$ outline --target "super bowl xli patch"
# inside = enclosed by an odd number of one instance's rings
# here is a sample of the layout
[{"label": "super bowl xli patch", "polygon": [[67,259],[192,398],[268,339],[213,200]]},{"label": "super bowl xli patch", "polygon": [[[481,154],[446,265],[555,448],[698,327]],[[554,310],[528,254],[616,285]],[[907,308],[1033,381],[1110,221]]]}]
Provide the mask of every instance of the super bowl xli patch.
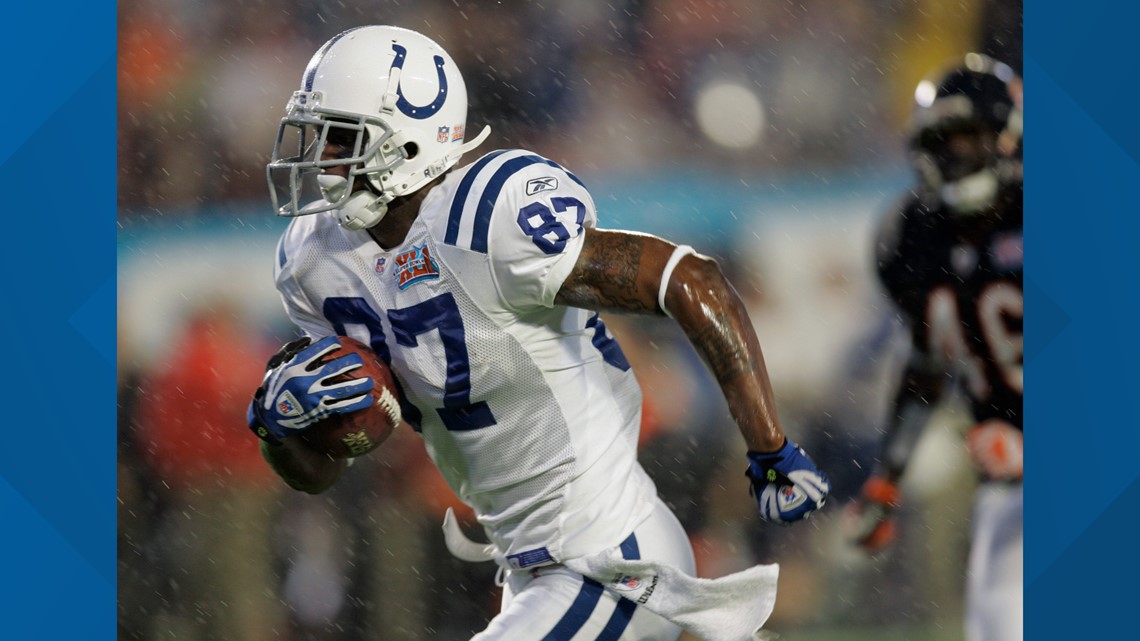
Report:
[{"label": "super bowl xli patch", "polygon": [[439,271],[429,254],[426,242],[423,246],[415,247],[397,255],[393,261],[399,289],[403,290],[419,282],[439,278]]}]

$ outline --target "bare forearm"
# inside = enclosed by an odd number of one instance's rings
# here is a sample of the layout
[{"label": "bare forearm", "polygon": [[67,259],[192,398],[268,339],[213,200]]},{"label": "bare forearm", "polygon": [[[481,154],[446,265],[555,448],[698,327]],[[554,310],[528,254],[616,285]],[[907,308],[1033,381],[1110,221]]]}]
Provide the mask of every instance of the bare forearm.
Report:
[{"label": "bare forearm", "polygon": [[311,494],[319,494],[335,484],[347,466],[345,461],[332,458],[310,449],[294,437],[283,440],[280,446],[273,446],[261,441],[261,454],[273,470],[293,489]]},{"label": "bare forearm", "polygon": [[[784,435],[776,414],[774,398],[758,341],[742,302],[713,259],[690,255],[682,258],[672,273],[665,299],[666,305],[716,378],[749,449],[761,452],[775,451],[783,445]],[[560,304],[607,311],[664,314],[658,305],[658,294],[664,270],[676,246],[657,237],[621,231],[590,230],[575,268],[563,285],[555,300]]]},{"label": "bare forearm", "polygon": [[759,342],[742,301],[733,287],[724,277],[715,262],[710,259],[696,256],[687,256],[682,259],[669,282],[665,300],[667,307],[709,367],[721,388],[730,410],[750,451],[768,452],[778,450],[784,442],[784,434],[778,418],[774,396]]}]

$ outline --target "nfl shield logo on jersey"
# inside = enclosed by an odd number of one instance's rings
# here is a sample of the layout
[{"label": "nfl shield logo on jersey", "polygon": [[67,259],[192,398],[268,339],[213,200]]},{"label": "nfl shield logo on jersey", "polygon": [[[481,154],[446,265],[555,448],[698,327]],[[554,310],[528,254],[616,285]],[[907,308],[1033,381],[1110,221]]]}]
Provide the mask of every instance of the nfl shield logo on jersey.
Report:
[{"label": "nfl shield logo on jersey", "polygon": [[431,258],[426,244],[419,247],[414,246],[411,250],[399,254],[394,260],[399,289],[403,290],[418,282],[439,278],[439,272]]}]

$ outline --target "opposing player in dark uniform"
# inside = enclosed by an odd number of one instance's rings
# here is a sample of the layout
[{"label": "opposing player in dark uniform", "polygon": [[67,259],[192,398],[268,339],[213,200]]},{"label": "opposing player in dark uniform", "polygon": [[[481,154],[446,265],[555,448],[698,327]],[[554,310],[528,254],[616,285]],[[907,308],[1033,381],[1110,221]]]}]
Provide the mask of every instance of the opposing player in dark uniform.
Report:
[{"label": "opposing player in dark uniform", "polygon": [[1022,638],[1022,586],[1023,282],[1021,134],[1021,82],[1009,67],[979,54],[969,54],[963,64],[934,81],[923,81],[916,91],[916,107],[910,145],[919,180],[915,188],[886,219],[877,242],[878,271],[882,284],[908,322],[914,347],[898,391],[878,466],[852,508],[851,537],[869,551],[880,549],[894,537],[893,511],[900,503],[899,481],[919,435],[952,380],[960,385],[971,403],[975,425],[967,432],[967,447],[983,482],[976,497],[972,523],[972,545],[967,575],[966,630],[968,641],[1005,641]]}]

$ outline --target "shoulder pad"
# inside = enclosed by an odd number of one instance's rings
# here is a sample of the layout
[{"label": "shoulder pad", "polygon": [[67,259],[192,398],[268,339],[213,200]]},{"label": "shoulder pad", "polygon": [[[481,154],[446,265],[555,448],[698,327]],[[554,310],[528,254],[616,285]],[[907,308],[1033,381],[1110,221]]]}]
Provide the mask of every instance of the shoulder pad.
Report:
[{"label": "shoulder pad", "polygon": [[487,253],[492,214],[501,202],[515,203],[527,197],[558,190],[567,184],[573,184],[585,190],[583,183],[573,174],[552,161],[526,150],[500,150],[488,154],[476,161],[462,178],[451,201],[443,243],[482,253]]}]

